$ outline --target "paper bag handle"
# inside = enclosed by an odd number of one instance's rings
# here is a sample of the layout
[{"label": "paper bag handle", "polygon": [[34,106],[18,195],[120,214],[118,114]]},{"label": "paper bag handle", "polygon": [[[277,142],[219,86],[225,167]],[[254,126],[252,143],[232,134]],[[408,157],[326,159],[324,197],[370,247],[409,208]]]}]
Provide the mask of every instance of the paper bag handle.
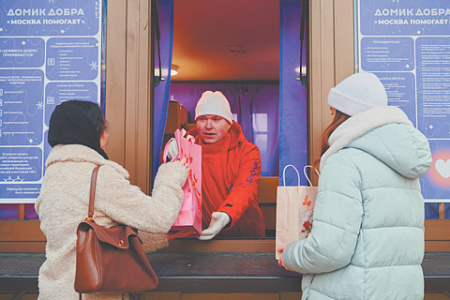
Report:
[{"label": "paper bag handle", "polygon": [[300,177],[299,173],[297,169],[294,165],[290,164],[288,165],[286,165],[283,170],[283,186],[286,186],[285,181],[285,173],[287,168],[290,167],[294,168],[295,172],[297,173],[298,179],[298,186],[300,186]]},{"label": "paper bag handle", "polygon": [[[313,186],[310,180],[310,179],[307,174],[306,169],[309,168],[314,168],[310,165],[306,165],[303,170],[305,178],[306,178],[310,186]],[[315,171],[318,176],[320,176],[320,174],[318,170],[316,168]]]},{"label": "paper bag handle", "polygon": [[[283,186],[286,186],[285,181],[285,177],[286,169],[289,167],[295,168],[294,169],[297,174],[298,180],[298,186],[300,186],[300,177],[299,173],[297,169],[294,165],[290,164],[288,165],[286,165],[283,170]],[[308,168],[312,168],[312,166],[310,165],[306,165],[303,169],[304,175],[308,182],[311,187],[312,185],[312,183],[310,179],[307,174],[306,169]],[[320,176],[320,174],[318,170],[316,168],[315,170],[317,175]]]}]

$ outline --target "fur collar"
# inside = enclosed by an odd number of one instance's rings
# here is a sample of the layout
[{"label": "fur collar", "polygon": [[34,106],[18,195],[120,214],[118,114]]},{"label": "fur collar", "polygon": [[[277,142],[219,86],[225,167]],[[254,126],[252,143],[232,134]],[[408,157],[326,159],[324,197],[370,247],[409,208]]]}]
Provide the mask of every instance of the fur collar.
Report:
[{"label": "fur collar", "polygon": [[343,123],[330,135],[329,140],[330,147],[322,156],[320,162],[320,167],[321,171],[326,160],[333,154],[337,152],[346,146],[352,141],[363,135],[367,132],[381,126],[392,123],[401,123],[413,126],[412,124],[404,112],[399,108],[392,106],[388,106],[386,107],[376,107],[357,114],[351,117]]}]

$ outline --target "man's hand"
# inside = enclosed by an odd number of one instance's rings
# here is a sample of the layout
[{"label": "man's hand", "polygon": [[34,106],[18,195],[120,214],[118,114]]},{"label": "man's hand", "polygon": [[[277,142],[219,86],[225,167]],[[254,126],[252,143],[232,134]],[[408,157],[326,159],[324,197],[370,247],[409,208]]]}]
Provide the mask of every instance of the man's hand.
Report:
[{"label": "man's hand", "polygon": [[228,214],[227,214],[223,212],[214,212],[213,214],[212,212],[212,217],[211,222],[208,228],[202,231],[202,235],[197,239],[201,240],[209,240],[211,239],[219,233],[231,220],[231,219]]},{"label": "man's hand", "polygon": [[170,160],[175,157],[178,153],[178,149],[177,144],[175,140],[173,140],[170,142],[169,149],[167,157],[169,161]]}]

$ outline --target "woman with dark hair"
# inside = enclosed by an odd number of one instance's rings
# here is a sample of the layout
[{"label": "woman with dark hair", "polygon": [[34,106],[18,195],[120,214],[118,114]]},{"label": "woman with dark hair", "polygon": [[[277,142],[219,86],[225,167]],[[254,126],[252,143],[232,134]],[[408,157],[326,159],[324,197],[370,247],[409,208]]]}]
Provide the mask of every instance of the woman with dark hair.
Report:
[{"label": "woman with dark hair", "polygon": [[[56,107],[51,117],[48,136],[49,144],[53,147],[46,162],[47,169],[43,181],[40,194],[35,205],[41,224],[41,229],[47,238],[46,259],[39,271],[39,299],[78,299],[79,295],[74,291],[76,253],[77,227],[79,223],[85,220],[88,210],[90,182],[92,171],[96,166],[100,166],[97,182],[94,216],[96,223],[108,227],[121,223],[137,228],[146,252],[154,251],[168,245],[167,233],[178,215],[183,197],[182,188],[189,172],[184,160],[161,165],[155,180],[152,197],[147,196],[137,187],[130,184],[128,172],[120,165],[109,160],[105,151],[108,137],[102,111],[98,105],[90,102],[73,100],[62,103]],[[106,295],[96,294],[83,294],[83,299],[123,299],[121,295]]]},{"label": "woman with dark hair", "polygon": [[306,239],[288,244],[282,252],[280,265],[303,274],[302,287],[302,299],[424,299],[424,282],[421,264],[424,253],[424,202],[421,192],[419,179],[431,165],[431,153],[425,136],[417,131],[400,108],[387,106],[387,94],[380,80],[372,73],[358,73],[349,77],[330,90],[328,101],[334,115],[333,123],[324,131],[320,167],[321,171],[311,233]]}]

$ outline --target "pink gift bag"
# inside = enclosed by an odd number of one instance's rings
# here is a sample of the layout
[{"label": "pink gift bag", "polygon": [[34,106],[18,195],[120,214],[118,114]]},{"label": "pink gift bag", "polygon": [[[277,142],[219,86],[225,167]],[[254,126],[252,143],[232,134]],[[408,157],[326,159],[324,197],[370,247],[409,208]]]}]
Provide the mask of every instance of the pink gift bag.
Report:
[{"label": "pink gift bag", "polygon": [[163,161],[166,162],[167,155],[169,150],[169,146],[173,139],[176,141],[178,149],[178,154],[171,161],[183,158],[187,158],[190,169],[188,179],[183,187],[184,197],[182,205],[178,216],[170,231],[169,238],[190,237],[196,237],[201,235],[202,229],[202,184],[201,180],[202,176],[202,149],[200,145],[195,144],[195,139],[191,136],[184,137],[187,132],[183,129],[181,130],[177,129],[174,134],[174,138],[168,141],[165,147],[163,155]]},{"label": "pink gift bag", "polygon": [[[312,227],[312,220],[314,204],[317,194],[317,187],[313,187],[306,173],[306,168],[311,166],[305,166],[304,171],[305,176],[308,180],[309,186],[300,186],[300,177],[296,168],[292,165],[287,165],[283,171],[283,186],[278,186],[277,191],[276,218],[276,249],[284,248],[288,244],[291,242],[305,239],[310,232]],[[285,186],[285,172],[288,167],[292,167],[296,171],[298,178],[298,186]],[[280,253],[275,251],[277,260],[279,259]]]}]

